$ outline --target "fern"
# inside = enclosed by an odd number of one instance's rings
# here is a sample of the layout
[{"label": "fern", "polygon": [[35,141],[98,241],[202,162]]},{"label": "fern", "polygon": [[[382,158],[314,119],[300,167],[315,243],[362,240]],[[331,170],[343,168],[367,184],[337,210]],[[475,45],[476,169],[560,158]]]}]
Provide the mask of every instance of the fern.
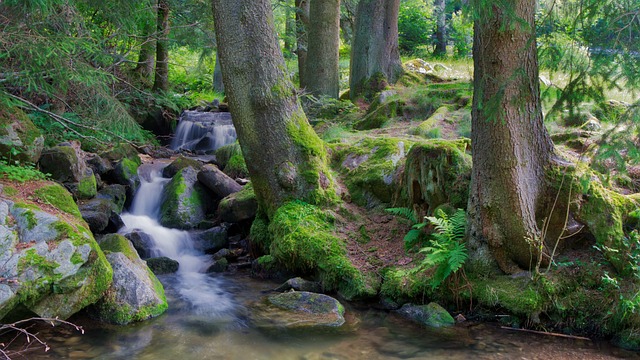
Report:
[{"label": "fern", "polygon": [[411,221],[412,224],[416,224],[418,222],[416,218],[415,213],[412,209],[405,207],[400,207],[398,208],[389,208],[385,209],[385,211],[395,216],[398,216],[408,220]]},{"label": "fern", "polygon": [[422,248],[420,252],[426,254],[425,258],[416,269],[416,271],[424,271],[434,269],[433,275],[431,279],[431,285],[433,289],[437,288],[451,276],[451,274],[456,274],[463,266],[468,256],[466,247],[463,241],[466,231],[466,215],[464,210],[459,209],[451,216],[449,216],[441,210],[437,210],[434,217],[425,217],[434,227],[435,232],[431,235],[431,239],[428,246]]}]

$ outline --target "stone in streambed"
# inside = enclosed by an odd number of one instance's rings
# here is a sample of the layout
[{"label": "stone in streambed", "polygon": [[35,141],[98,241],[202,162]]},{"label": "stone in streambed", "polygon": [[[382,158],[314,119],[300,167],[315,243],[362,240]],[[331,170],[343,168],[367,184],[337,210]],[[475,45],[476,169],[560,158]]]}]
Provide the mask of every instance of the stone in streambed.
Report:
[{"label": "stone in streambed", "polygon": [[205,165],[203,169],[198,173],[197,177],[199,182],[209,189],[216,195],[218,199],[222,199],[232,194],[242,190],[242,186],[238,184],[235,180],[228,176],[214,165]]},{"label": "stone in streambed", "polygon": [[178,271],[179,267],[179,262],[175,260],[171,259],[167,257],[158,257],[154,258],[150,258],[146,260],[147,265],[152,272],[156,275],[160,275],[174,273]]},{"label": "stone in streambed", "polygon": [[345,323],[344,314],[345,310],[342,304],[334,298],[326,295],[308,292],[298,292],[294,291],[265,297],[254,309],[252,317],[254,323],[258,328],[273,329],[309,329],[332,328],[339,327]]},{"label": "stone in streambed", "polygon": [[453,318],[446,310],[436,303],[431,302],[427,305],[419,305],[405,304],[397,311],[402,316],[422,325],[429,327],[437,328],[451,326],[455,324],[455,320]]}]

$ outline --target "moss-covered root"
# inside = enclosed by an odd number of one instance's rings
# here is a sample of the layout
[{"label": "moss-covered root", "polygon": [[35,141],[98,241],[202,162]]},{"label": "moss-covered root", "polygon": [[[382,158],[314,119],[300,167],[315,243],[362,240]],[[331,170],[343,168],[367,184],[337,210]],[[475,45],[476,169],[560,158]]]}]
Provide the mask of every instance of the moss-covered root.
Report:
[{"label": "moss-covered root", "polygon": [[267,226],[265,218],[259,216],[252,228],[252,237],[263,249],[268,251],[278,265],[296,273],[315,275],[323,284],[325,290],[337,290],[348,299],[363,298],[375,296],[377,292],[373,281],[369,281],[351,262],[347,256],[343,241],[334,234],[334,218],[327,212],[315,206],[296,200],[285,204],[276,211],[271,221]]}]

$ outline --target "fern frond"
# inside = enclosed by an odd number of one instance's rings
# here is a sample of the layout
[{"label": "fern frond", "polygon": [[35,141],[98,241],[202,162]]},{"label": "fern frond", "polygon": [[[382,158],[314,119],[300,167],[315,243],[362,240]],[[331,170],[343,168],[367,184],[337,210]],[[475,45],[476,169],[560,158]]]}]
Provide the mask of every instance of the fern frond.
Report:
[{"label": "fern frond", "polygon": [[460,269],[465,262],[468,257],[467,250],[464,244],[460,243],[456,243],[449,253],[448,263],[448,267],[452,269],[450,270],[455,273],[459,269]]},{"label": "fern frond", "polygon": [[397,208],[386,208],[385,211],[395,216],[398,216],[406,219],[410,221],[414,224],[418,222],[416,218],[415,213],[412,209],[405,207],[399,207]]},{"label": "fern frond", "polygon": [[421,231],[416,229],[412,229],[404,236],[403,240],[405,245],[405,249],[409,250],[410,249],[417,245],[420,239],[420,237],[422,233]]},{"label": "fern frond", "polygon": [[450,219],[451,235],[452,233],[452,240],[459,241],[463,240],[466,235],[467,222],[466,219],[466,213],[463,209],[458,209]]}]

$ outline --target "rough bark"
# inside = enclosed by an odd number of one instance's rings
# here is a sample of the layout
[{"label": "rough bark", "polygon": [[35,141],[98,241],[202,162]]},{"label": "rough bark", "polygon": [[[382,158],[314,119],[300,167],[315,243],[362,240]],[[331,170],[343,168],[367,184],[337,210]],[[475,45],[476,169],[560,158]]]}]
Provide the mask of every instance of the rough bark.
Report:
[{"label": "rough bark", "polygon": [[332,180],[326,166],[326,153],[323,144],[309,124],[297,98],[295,89],[288,76],[283,55],[276,37],[270,0],[240,0],[236,1],[212,0],[217,41],[225,87],[233,120],[259,206],[270,219],[281,205],[293,199],[300,199],[309,203],[318,204],[332,202],[335,197]]},{"label": "rough bark", "polygon": [[536,0],[516,0],[498,5],[481,0],[475,0],[476,17],[473,54],[474,62],[474,96],[472,118],[473,171],[469,209],[471,224],[471,257],[476,260],[493,258],[504,272],[512,273],[535,265],[540,249],[531,246],[526,239],[538,239],[542,236],[538,219],[542,219],[547,209],[541,209],[545,199],[545,167],[550,164],[553,145],[544,126],[540,103],[534,18],[536,7]]},{"label": "rough bark", "polygon": [[296,52],[298,58],[299,80],[300,88],[304,88],[307,86],[306,71],[306,67],[308,47],[308,36],[307,31],[309,24],[309,0],[295,0],[296,12],[296,26],[297,48]]},{"label": "rough bark", "polygon": [[295,18],[292,10],[293,8],[289,5],[287,0],[285,15],[285,26],[284,47],[287,57],[291,56],[294,50],[294,41],[296,37],[296,31],[295,26],[296,28]]},{"label": "rough bark", "polygon": [[314,74],[306,78],[306,89],[311,93],[318,96],[325,95],[330,97],[337,98],[339,94],[339,64],[340,0],[312,0],[310,4],[310,11],[308,56],[306,74]]},{"label": "rough bark", "polygon": [[143,29],[142,37],[143,39],[138,57],[138,62],[134,70],[143,81],[150,83],[151,77],[153,73],[156,47],[155,41],[152,36],[153,28],[152,24],[147,24]]},{"label": "rough bark", "polygon": [[446,21],[446,0],[435,0],[434,7],[434,11],[436,19],[436,31],[435,35],[436,39],[436,45],[434,51],[434,55],[439,56],[445,56],[447,52],[447,44]]},{"label": "rough bark", "polygon": [[168,52],[169,22],[169,14],[170,10],[168,0],[158,0],[158,8],[157,31],[158,37],[156,45],[156,66],[154,83],[153,88],[154,91],[167,91],[169,87],[168,78],[168,63],[169,59]]},{"label": "rough bark", "polygon": [[351,98],[355,99],[370,91],[376,92],[385,88],[387,84],[394,84],[401,75],[403,70],[398,48],[398,22],[399,0],[361,0],[357,6],[354,38],[352,47],[350,81]]}]

